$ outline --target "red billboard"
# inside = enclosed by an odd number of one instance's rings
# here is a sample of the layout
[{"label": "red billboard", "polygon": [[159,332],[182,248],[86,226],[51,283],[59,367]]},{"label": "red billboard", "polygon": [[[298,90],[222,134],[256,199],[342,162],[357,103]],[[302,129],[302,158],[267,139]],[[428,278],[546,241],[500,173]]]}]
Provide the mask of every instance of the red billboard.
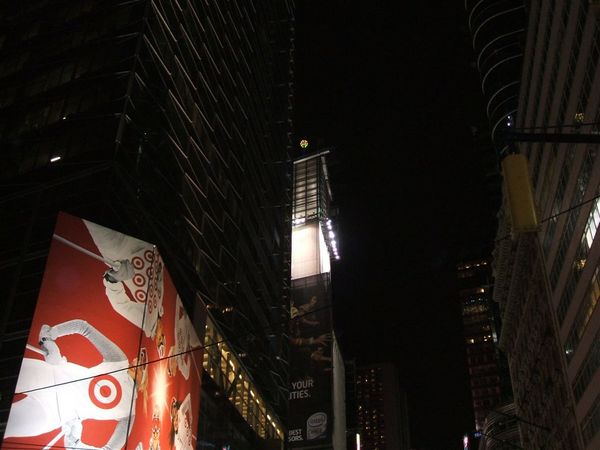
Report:
[{"label": "red billboard", "polygon": [[202,358],[201,343],[186,312],[160,255],[154,245],[72,216],[60,213],[56,227],[3,441],[4,449],[97,448],[116,450],[123,448],[141,450],[196,449]]}]

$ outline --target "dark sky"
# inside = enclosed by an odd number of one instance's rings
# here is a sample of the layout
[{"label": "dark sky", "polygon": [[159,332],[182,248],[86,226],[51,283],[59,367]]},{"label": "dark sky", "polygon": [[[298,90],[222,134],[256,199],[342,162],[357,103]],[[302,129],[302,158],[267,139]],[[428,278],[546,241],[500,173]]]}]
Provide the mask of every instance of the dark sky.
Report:
[{"label": "dark sky", "polygon": [[474,425],[468,392],[460,314],[454,283],[454,272],[457,260],[489,250],[495,230],[497,192],[491,172],[495,170],[493,151],[473,143],[473,126],[483,134],[486,122],[478,74],[474,68],[463,1],[437,2],[375,1],[356,3],[339,0],[299,0],[297,5],[295,74],[296,78],[295,125],[298,138],[307,137],[312,144],[336,147],[331,163],[333,196],[337,204],[341,261],[333,268],[334,312],[346,358],[356,358],[359,363],[395,361],[409,398],[412,440],[414,448],[437,450],[460,448],[463,433]]}]

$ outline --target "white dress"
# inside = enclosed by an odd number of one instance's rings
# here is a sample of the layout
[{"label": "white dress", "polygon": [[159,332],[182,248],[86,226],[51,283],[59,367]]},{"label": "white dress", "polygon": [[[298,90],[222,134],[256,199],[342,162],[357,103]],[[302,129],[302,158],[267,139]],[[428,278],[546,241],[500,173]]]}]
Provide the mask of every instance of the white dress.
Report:
[{"label": "white dress", "polygon": [[193,443],[193,437],[192,429],[193,419],[190,394],[188,393],[184,400],[177,411],[178,419],[178,429],[175,435],[174,444],[176,450],[193,450],[195,447]]},{"label": "white dress", "polygon": [[[136,398],[135,385],[127,370],[129,363],[125,354],[115,344],[86,322],[82,320],[72,320],[52,327],[50,333],[55,340],[67,335],[77,334],[89,340],[103,357],[103,362],[93,367],[89,368],[60,359],[58,364],[51,364],[46,361],[24,357],[15,392],[26,394],[26,397],[13,403],[5,431],[5,438],[37,436],[62,427],[72,421],[82,421],[87,419],[104,420],[118,420],[113,434],[104,448],[118,450],[125,444],[128,425],[130,430],[134,417],[133,407]],[[79,442],[78,447],[85,448],[94,448]]]},{"label": "white dress", "polygon": [[129,279],[112,283],[104,279],[105,290],[108,300],[115,311],[137,327],[142,329],[147,337],[151,338],[155,336],[159,319],[164,314],[163,305],[163,272],[164,266],[160,256],[153,245],[118,232],[84,220],[86,226],[102,257],[116,261],[129,260],[134,268],[134,275]]},{"label": "white dress", "polygon": [[186,312],[179,296],[177,296],[176,301],[174,340],[174,346],[170,348],[169,356],[176,358],[178,368],[185,380],[189,380],[190,368],[194,361],[194,353],[189,350],[200,348],[201,343]]}]

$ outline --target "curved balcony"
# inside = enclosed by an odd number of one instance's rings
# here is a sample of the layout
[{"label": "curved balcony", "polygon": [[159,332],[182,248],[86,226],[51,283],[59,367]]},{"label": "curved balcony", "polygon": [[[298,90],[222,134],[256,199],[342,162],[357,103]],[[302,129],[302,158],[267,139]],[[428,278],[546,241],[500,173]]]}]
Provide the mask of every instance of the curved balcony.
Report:
[{"label": "curved balcony", "polygon": [[518,96],[523,54],[523,45],[525,34],[525,12],[523,2],[518,0],[464,0],[478,69],[481,75],[482,88],[487,105],[486,109],[490,123],[492,139],[500,148],[502,144],[500,137],[510,122],[514,122],[517,111]]},{"label": "curved balcony", "polygon": [[483,439],[480,443],[480,449],[491,450],[506,448],[508,446],[512,446],[516,448],[520,445],[520,436],[519,432],[518,419],[516,415],[516,408],[514,403],[509,403],[497,407],[495,411],[491,411],[486,417],[484,426],[482,432]]}]

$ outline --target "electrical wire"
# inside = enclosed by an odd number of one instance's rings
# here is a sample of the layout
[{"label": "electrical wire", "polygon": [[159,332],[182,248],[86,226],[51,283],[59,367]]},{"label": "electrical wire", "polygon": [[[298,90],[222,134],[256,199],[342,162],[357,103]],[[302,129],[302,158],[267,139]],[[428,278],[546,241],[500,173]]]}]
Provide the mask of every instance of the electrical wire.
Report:
[{"label": "electrical wire", "polygon": [[[21,395],[43,390],[71,384],[92,379],[98,377],[121,372],[132,369],[144,368],[146,366],[164,361],[184,355],[194,353],[219,344],[231,342],[237,339],[252,336],[257,337],[252,331],[244,334],[237,335],[208,344],[202,345],[194,348],[139,364],[131,365],[127,367],[76,379],[41,387],[15,393],[14,395]],[[290,319],[290,322],[300,319],[308,315],[314,314],[320,311],[332,308],[332,304],[317,308],[305,313],[297,315]],[[264,331],[271,331],[271,326],[260,329]],[[280,322],[273,325],[283,325],[287,322]],[[264,339],[268,339],[267,335]]]},{"label": "electrical wire", "polygon": [[[164,357],[156,359],[140,364],[131,365],[127,367],[90,376],[42,387],[15,393],[14,395],[22,395],[46,389],[55,388],[61,386],[88,380],[101,376],[113,374],[132,369],[144,368],[150,365],[195,352],[223,343],[231,342],[235,339],[252,336],[256,337],[255,333],[249,332],[244,334],[235,336],[174,354]],[[600,198],[600,193],[591,198],[548,217],[539,222],[544,223],[583,206]],[[327,305],[302,314],[296,315],[290,318],[290,322],[318,312],[327,309],[331,309],[333,305]],[[493,241],[497,243],[512,236],[508,234]],[[21,447],[13,447],[2,445],[6,450],[20,449]],[[10,442],[17,445],[34,446],[34,444]],[[76,449],[78,447],[65,447],[56,445],[53,447]],[[272,326],[262,328],[263,331],[271,331]],[[595,125],[598,123],[587,123],[582,125]],[[275,326],[285,324],[281,322],[274,324]]]},{"label": "electrical wire", "polygon": [[[217,341],[164,357],[153,360],[140,364],[131,365],[127,367],[90,376],[51,385],[20,392],[15,392],[15,395],[25,395],[36,391],[53,388],[92,379],[97,377],[121,372],[126,370],[143,368],[156,363],[180,356],[203,350],[213,346],[232,341],[236,339],[251,336],[257,337],[254,333],[250,332]],[[3,440],[2,447],[5,450],[18,450],[44,448],[48,445],[44,445],[8,440]],[[322,307],[316,308],[310,311],[290,317],[289,321],[274,323],[275,326],[289,324],[294,321],[315,313],[332,308],[331,303]],[[51,447],[72,450],[89,450],[89,447],[63,446],[55,444]],[[271,327],[264,327],[262,331],[271,331]],[[268,339],[267,335],[264,339]]]},{"label": "electrical wire", "polygon": [[[568,213],[587,204],[599,199],[600,197],[600,193],[589,199],[577,204],[573,205],[566,209],[548,217],[540,221],[540,224],[555,219],[560,216],[564,214]],[[511,233],[507,233],[507,234],[494,240],[494,244],[500,242],[511,237],[512,235]]]},{"label": "electrical wire", "polygon": [[577,123],[569,125],[563,124],[564,125],[541,126],[528,127],[514,128],[508,128],[512,131],[518,132],[526,130],[560,129],[563,128],[579,128],[583,126],[589,126],[600,125],[600,122],[588,122],[586,123]]},{"label": "electrical wire", "polygon": [[556,218],[563,214],[567,213],[571,211],[587,204],[591,202],[600,198],[600,194],[598,194],[593,197],[578,204],[572,206],[554,215],[550,216],[545,219],[544,219],[539,223],[543,223],[545,222]]},{"label": "electrical wire", "polygon": [[175,357],[195,352],[214,345],[224,342],[225,341],[221,341],[202,346],[182,352],[165,357],[126,367],[106,372],[103,372],[93,375],[76,379],[41,387],[23,391],[17,392],[13,395],[21,395],[52,388],[54,388],[92,379],[98,377],[100,377],[134,369],[143,368],[151,364],[157,363]]},{"label": "electrical wire", "polygon": [[[108,375],[132,369],[146,368],[148,365],[154,364],[184,355],[204,350],[210,347],[224,343],[230,342],[236,339],[252,336],[257,337],[252,331],[244,334],[237,335],[174,354],[139,364],[131,365],[127,367],[90,376],[42,387],[15,393],[14,395],[23,395],[37,391],[54,388],[61,386],[88,380],[101,376]],[[539,222],[542,223],[552,220],[575,209],[579,208],[600,198],[600,194],[548,217]],[[7,450],[21,450],[24,448],[42,448],[44,446],[22,442],[4,441],[3,448]],[[290,318],[288,323],[327,309],[332,309],[332,304],[314,309],[305,313],[296,315]],[[76,450],[84,450],[84,447],[69,447],[54,445],[53,447]],[[261,329],[270,332],[273,326],[282,325],[286,322],[280,322]],[[508,234],[495,240],[496,243],[510,237],[512,235]],[[14,446],[5,444],[13,444]]]}]

